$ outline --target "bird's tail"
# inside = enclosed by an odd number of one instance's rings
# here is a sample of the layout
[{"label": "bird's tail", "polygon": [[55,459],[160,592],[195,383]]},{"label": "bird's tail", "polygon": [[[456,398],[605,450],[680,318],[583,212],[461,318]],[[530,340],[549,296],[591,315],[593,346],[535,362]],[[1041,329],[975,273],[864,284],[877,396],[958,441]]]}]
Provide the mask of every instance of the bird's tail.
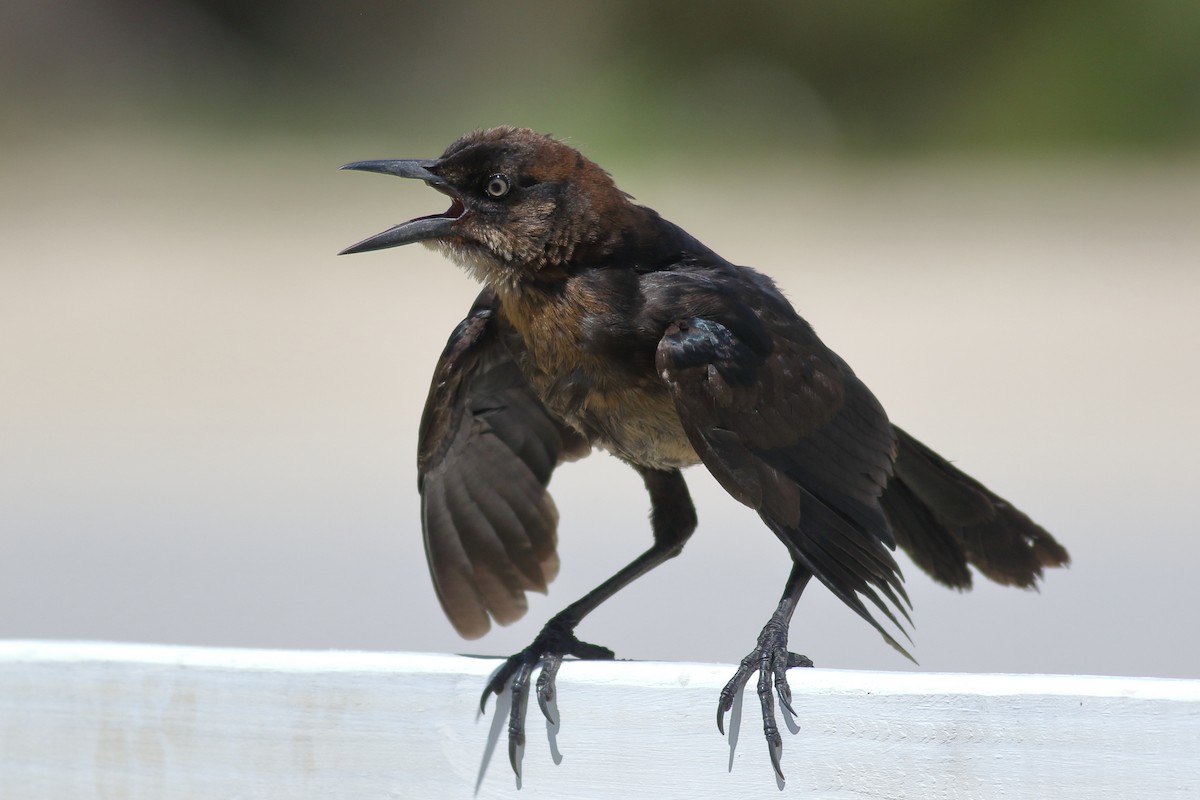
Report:
[{"label": "bird's tail", "polygon": [[880,500],[899,544],[916,564],[940,582],[952,588],[967,589],[972,584],[968,563],[975,566],[983,575],[1000,584],[1033,588],[1045,568],[1068,565],[1069,553],[1050,534],[1017,509],[899,428],[893,427],[898,443],[893,475]]}]

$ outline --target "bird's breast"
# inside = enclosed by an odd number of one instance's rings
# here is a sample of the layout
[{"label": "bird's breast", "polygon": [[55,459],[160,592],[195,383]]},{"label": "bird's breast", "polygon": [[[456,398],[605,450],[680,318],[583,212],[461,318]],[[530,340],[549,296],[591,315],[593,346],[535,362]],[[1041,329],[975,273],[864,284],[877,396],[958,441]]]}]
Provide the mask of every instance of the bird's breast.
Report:
[{"label": "bird's breast", "polygon": [[661,334],[651,331],[636,331],[626,324],[619,310],[584,292],[562,291],[551,296],[504,298],[501,314],[509,331],[509,347],[525,376],[548,410],[582,433],[592,443],[633,464],[659,469],[681,468],[700,462],[686,436],[671,396],[654,368],[654,352]]}]

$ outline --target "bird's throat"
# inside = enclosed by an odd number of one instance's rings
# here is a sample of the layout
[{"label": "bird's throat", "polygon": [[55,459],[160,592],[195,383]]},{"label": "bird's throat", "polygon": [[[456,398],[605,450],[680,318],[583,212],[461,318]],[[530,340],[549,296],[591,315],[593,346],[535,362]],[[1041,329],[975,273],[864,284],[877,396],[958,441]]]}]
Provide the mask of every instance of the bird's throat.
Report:
[{"label": "bird's throat", "polygon": [[494,288],[502,298],[518,290],[521,279],[519,273],[510,266],[493,255],[487,250],[458,237],[453,237],[423,242],[426,246],[442,254],[465,271],[472,279],[485,286]]}]

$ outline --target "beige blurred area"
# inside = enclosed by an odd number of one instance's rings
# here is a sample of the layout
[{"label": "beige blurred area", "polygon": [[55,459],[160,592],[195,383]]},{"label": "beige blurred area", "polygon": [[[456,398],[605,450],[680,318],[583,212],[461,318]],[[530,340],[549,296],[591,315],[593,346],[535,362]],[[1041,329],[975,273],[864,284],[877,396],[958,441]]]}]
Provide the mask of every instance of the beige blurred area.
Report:
[{"label": "beige blurred area", "polygon": [[[520,622],[471,643],[458,639],[438,609],[423,560],[415,469],[416,430],[434,360],[478,289],[453,266],[418,246],[341,258],[336,251],[401,220],[445,209],[445,199],[417,184],[335,168],[355,159],[433,155],[471,127],[515,123],[563,136],[610,170],[621,186],[732,260],[774,275],[801,312],[880,397],[892,418],[1042,523],[1072,551],[1072,568],[1049,574],[1039,594],[981,583],[965,595],[938,588],[905,561],[916,624],[914,652],[923,670],[1199,676],[1196,481],[1200,436],[1200,4],[1174,0],[795,4],[614,0],[605,4],[275,0],[8,0],[0,5],[0,637],[91,639],[263,647],[350,648],[507,654],[526,646],[546,619],[648,546],[647,499],[635,473],[601,454],[558,470],[551,485],[561,513],[559,579]],[[685,553],[606,602],[578,631],[626,658],[735,662],[747,652],[776,603],[789,567],[782,547],[752,513],[728,498],[701,468],[687,473],[702,521]],[[791,643],[822,667],[913,669],[822,587],[812,586],[797,612]]]},{"label": "beige blurred area", "polygon": [[[457,638],[437,607],[423,559],[414,461],[417,425],[434,360],[478,288],[434,253],[415,246],[339,259],[336,250],[409,217],[442,210],[445,199],[416,184],[334,169],[343,161],[436,154],[403,138],[255,137],[220,142],[154,130],[103,135],[62,133],[4,148],[0,161],[0,637],[99,639],[264,647],[349,648],[506,654],[526,645],[549,615],[596,584],[648,545],[647,502],[636,474],[602,454],[559,469],[551,485],[561,513],[561,572],[548,597],[535,597],[526,619],[469,644]],[[1194,160],[922,157],[848,162],[810,157],[696,160],[650,144],[637,159],[592,149],[622,187],[729,258],[773,275],[800,311],[873,389],[895,420],[1041,522],[1071,550],[1073,566],[1048,575],[1040,594],[980,584],[966,595],[943,590],[904,561],[916,622],[914,652],[924,670],[1198,676],[1200,644],[1190,617],[1200,605],[1196,511],[1200,378],[1200,164]],[[727,497],[700,468],[688,472],[702,523],[684,555],[635,583],[585,621],[579,634],[628,658],[735,662],[747,652],[777,600],[789,567],[783,549],[754,515]],[[822,667],[912,669],[823,588],[813,585],[798,610],[791,643]],[[561,130],[582,146],[588,132]]]}]

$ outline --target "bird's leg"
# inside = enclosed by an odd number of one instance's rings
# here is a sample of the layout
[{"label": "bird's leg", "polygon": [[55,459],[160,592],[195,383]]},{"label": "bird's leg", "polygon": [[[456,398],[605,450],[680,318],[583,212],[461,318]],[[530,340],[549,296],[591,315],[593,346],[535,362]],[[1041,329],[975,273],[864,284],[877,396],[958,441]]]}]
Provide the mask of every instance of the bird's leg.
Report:
[{"label": "bird's leg", "polygon": [[651,498],[651,519],[654,536],[654,545],[593,590],[552,617],[546,624],[530,646],[508,658],[491,676],[481,696],[480,707],[483,711],[488,697],[493,694],[499,695],[511,680],[512,698],[508,731],[510,764],[519,775],[518,754],[525,741],[524,724],[531,675],[540,660],[543,668],[535,685],[539,706],[551,724],[558,724],[548,709],[555,696],[555,677],[565,655],[583,659],[613,659],[614,653],[607,648],[581,641],[574,635],[574,629],[584,617],[626,585],[665,561],[679,554],[696,526],[695,510],[681,473],[677,470],[664,471],[638,467]]},{"label": "bird's leg", "polygon": [[757,691],[761,703],[765,733],[773,766],[778,777],[783,780],[780,762],[782,742],[776,723],[772,693],[772,679],[781,704],[795,717],[786,672],[791,667],[811,667],[814,663],[805,656],[790,652],[787,643],[790,621],[799,599],[813,573],[798,564],[794,564],[778,607],[760,633],[756,648],[742,659],[734,676],[721,691],[717,717],[718,729],[724,734],[724,716],[732,706],[734,698],[742,692],[749,678],[756,671],[760,672]]}]

